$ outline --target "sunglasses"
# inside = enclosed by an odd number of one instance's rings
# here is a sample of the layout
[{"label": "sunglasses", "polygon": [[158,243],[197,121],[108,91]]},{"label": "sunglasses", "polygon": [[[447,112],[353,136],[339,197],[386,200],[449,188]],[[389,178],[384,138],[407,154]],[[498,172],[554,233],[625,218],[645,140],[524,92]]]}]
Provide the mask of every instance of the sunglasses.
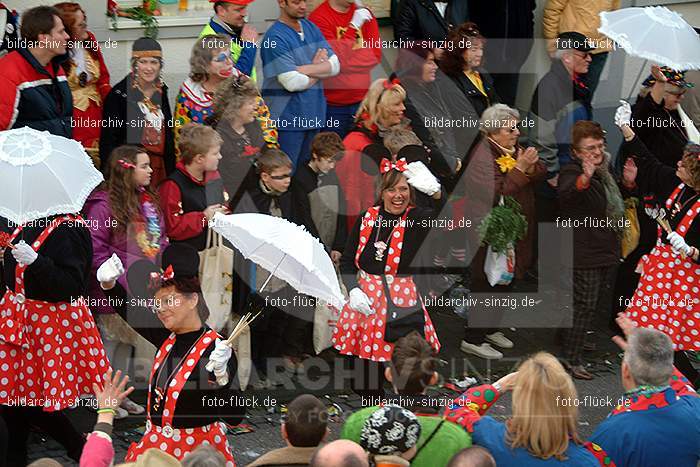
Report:
[{"label": "sunglasses", "polygon": [[231,54],[226,52],[222,52],[212,59],[214,62],[221,63],[227,61],[225,60],[233,61]]}]

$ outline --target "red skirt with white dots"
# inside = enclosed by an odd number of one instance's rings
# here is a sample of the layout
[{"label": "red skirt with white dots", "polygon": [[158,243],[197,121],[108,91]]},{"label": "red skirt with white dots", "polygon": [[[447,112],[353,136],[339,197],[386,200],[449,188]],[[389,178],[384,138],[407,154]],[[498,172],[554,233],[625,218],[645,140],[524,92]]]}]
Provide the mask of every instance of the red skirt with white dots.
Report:
[{"label": "red skirt with white dots", "polygon": [[626,311],[629,318],[639,326],[657,329],[670,337],[675,351],[686,350],[700,351],[700,266],[672,251],[670,245],[662,244],[657,246],[640,260],[643,267],[643,272],[636,290]]},{"label": "red skirt with white dots", "polygon": [[[333,336],[334,347],[342,354],[356,356],[360,358],[381,362],[390,361],[394,345],[384,340],[387,311],[387,301],[381,276],[368,274],[361,270],[358,282],[361,289],[368,297],[374,313],[368,316],[352,309],[347,303],[339,316]],[[418,298],[417,290],[413,281],[412,277],[385,275],[387,284],[390,289],[391,298],[396,305],[412,307],[416,305]],[[437,353],[440,349],[440,343],[427,310],[423,307],[425,321],[424,332],[426,340]]]},{"label": "red skirt with white dots", "polygon": [[44,411],[60,411],[74,404],[79,396],[93,393],[92,383],[100,384],[110,366],[97,328],[87,305],[79,303],[52,303],[30,299],[8,290],[0,302],[0,405],[42,406]]}]

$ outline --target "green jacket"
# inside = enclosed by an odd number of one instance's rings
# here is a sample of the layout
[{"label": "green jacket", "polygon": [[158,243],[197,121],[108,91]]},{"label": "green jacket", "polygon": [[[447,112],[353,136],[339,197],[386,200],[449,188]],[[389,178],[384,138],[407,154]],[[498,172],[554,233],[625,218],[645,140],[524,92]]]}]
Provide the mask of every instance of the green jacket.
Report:
[{"label": "green jacket", "polygon": [[[445,467],[456,453],[463,449],[472,446],[471,438],[465,429],[452,422],[445,420],[439,416],[418,415],[418,419],[422,429],[418,444],[419,453],[411,462],[411,467]],[[362,409],[351,415],[345,423],[341,432],[340,438],[349,440],[359,443],[362,429],[366,419],[379,407],[375,406]],[[428,444],[422,447],[428,438],[430,438]]]},{"label": "green jacket", "polygon": [[234,64],[237,69],[248,76],[254,81],[256,81],[255,59],[257,51],[257,47],[254,43],[245,42],[245,46],[241,44],[240,38],[229,29],[222,26],[219,22],[215,21],[216,17],[212,17],[202,30],[199,36],[200,38],[206,35],[221,34],[231,38],[231,52]]}]

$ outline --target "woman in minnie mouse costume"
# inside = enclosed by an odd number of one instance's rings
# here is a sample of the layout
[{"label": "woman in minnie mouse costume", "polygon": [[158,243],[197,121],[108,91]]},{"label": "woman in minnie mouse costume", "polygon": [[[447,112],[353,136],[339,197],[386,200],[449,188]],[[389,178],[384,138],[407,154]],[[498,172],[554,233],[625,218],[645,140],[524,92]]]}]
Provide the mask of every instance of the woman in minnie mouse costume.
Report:
[{"label": "woman in minnie mouse costume", "polygon": [[8,445],[11,449],[8,461],[13,465],[26,465],[26,444],[31,424],[40,426],[65,446],[68,455],[76,461],[80,458],[84,440],[61,411],[75,404],[80,395],[92,394],[92,383],[100,384],[109,367],[101,339],[90,311],[83,300],[89,281],[92,253],[90,234],[81,217],[74,215],[60,215],[39,219],[17,227],[9,238],[4,255],[4,277],[7,288],[0,303],[0,402],[7,425],[12,428]]},{"label": "woman in minnie mouse costume", "polygon": [[[188,453],[206,441],[226,457],[226,467],[235,466],[231,449],[226,437],[226,424],[237,425],[245,415],[245,408],[235,404],[242,399],[236,375],[237,364],[231,350],[215,331],[204,325],[209,313],[202,296],[198,277],[199,257],[195,249],[185,244],[172,244],[164,250],[161,261],[166,271],[161,273],[150,261],[141,260],[131,264],[127,275],[130,298],[127,303],[152,303],[152,313],[141,307],[117,310],[140,334],[158,348],[150,375],[148,389],[146,430],[142,439],[130,446],[124,462],[133,462],[148,449],[156,448],[181,460]],[[125,298],[126,292],[116,281],[125,270],[117,257],[111,257],[98,270],[97,275],[103,289],[116,300],[120,297]],[[215,401],[226,401],[224,406]]]},{"label": "woman in minnie mouse costume", "polygon": [[[357,393],[376,394],[381,384],[383,368],[379,362],[390,361],[394,342],[414,330],[423,335],[437,353],[440,344],[429,316],[418,293],[412,274],[416,271],[414,259],[431,226],[430,220],[434,219],[442,206],[442,195],[439,183],[420,161],[408,165],[404,158],[393,162],[384,158],[380,165],[379,200],[356,221],[340,262],[340,270],[349,292],[349,302],[341,312],[333,337],[334,346],[344,355],[351,355],[366,361],[364,378],[375,378],[368,381],[354,381],[353,388]],[[433,207],[416,207],[414,188],[433,197]]]},{"label": "woman in minnie mouse costume", "polygon": [[[625,103],[616,110],[615,122],[621,129],[625,139],[624,153],[634,155],[639,173],[637,184],[642,192],[654,192],[659,199],[663,199],[671,232],[666,234],[659,226],[657,243],[653,250],[640,259],[641,279],[626,311],[627,315],[636,325],[658,329],[670,337],[674,347],[674,364],[691,382],[698,379],[698,373],[690,363],[684,351],[689,350],[700,351],[700,144],[688,143],[675,169],[662,163],[647,148],[630,127],[631,110],[629,104]],[[635,165],[632,159],[628,159],[626,165]]]}]

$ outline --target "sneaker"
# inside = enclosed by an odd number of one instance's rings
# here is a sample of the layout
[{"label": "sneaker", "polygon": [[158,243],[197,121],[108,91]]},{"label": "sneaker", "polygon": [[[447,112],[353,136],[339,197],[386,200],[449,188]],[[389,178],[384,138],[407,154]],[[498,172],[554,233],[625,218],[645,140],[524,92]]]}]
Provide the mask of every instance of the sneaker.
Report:
[{"label": "sneaker", "polygon": [[114,418],[115,420],[119,420],[127,418],[129,416],[129,412],[121,407],[117,407],[115,410],[115,414]]},{"label": "sneaker", "polygon": [[513,342],[503,335],[505,334],[499,331],[485,336],[485,340],[501,348],[508,349],[513,348],[514,345]]},{"label": "sneaker", "polygon": [[125,410],[131,415],[140,415],[145,412],[145,408],[142,406],[136,403],[127,397],[126,397],[119,406]]},{"label": "sneaker", "polygon": [[460,350],[463,352],[476,355],[482,358],[489,359],[501,359],[504,355],[502,353],[494,349],[487,343],[483,343],[478,346],[474,344],[469,343],[463,340],[460,345]]}]

